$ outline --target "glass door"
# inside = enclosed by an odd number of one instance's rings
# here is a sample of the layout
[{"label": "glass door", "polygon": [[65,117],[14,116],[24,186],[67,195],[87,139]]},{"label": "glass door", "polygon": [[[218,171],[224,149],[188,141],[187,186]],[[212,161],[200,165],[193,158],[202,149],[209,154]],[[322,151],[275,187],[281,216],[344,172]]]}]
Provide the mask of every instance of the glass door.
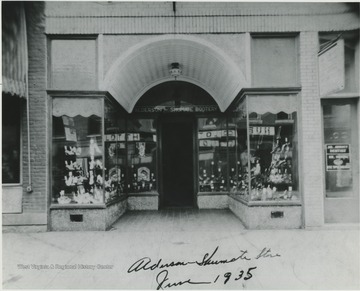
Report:
[{"label": "glass door", "polygon": [[358,124],[357,99],[332,99],[330,100],[323,100],[322,104],[323,112],[324,138],[325,170],[325,223],[352,222],[359,222],[359,169]]}]

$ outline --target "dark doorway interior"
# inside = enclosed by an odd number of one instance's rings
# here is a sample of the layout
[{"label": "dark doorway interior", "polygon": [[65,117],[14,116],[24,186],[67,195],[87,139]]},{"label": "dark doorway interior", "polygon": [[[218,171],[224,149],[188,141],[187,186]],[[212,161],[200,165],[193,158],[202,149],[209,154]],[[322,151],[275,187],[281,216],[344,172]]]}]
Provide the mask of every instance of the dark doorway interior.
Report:
[{"label": "dark doorway interior", "polygon": [[191,120],[185,120],[181,121],[164,121],[162,127],[162,162],[163,184],[163,207],[192,207],[194,204],[193,191],[193,173],[193,124]]}]

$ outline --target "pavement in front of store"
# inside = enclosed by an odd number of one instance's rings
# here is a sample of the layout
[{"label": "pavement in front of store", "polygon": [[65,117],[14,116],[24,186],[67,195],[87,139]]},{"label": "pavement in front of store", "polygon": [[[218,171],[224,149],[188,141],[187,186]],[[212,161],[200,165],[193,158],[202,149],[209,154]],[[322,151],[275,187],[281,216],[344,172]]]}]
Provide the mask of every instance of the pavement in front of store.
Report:
[{"label": "pavement in front of store", "polygon": [[4,289],[178,289],[342,289],[360,289],[359,274],[359,226],[327,228],[308,230],[246,230],[239,220],[228,210],[166,210],[157,212],[128,212],[107,232],[58,232],[36,233],[3,233],[2,238],[3,242],[2,257],[3,261],[2,276]]}]

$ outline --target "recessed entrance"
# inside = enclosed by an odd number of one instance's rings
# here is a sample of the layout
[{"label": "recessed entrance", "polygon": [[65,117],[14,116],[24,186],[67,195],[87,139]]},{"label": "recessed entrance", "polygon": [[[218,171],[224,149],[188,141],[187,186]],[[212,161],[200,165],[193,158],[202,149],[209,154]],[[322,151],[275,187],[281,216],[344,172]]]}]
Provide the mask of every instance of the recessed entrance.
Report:
[{"label": "recessed entrance", "polygon": [[[169,81],[155,86],[146,92],[137,103],[134,109],[134,113],[138,116],[154,116],[158,129],[157,153],[158,153],[157,165],[158,173],[156,174],[159,197],[159,202],[158,206],[161,208],[194,208],[198,205],[196,197],[198,180],[197,177],[197,164],[198,158],[195,153],[197,148],[195,140],[197,119],[201,116],[207,113],[206,109],[210,108],[210,113],[214,112],[219,113],[218,106],[213,98],[203,89],[191,83],[180,81]],[[204,111],[197,111],[196,108],[200,108]]]},{"label": "recessed entrance", "polygon": [[162,122],[162,165],[163,187],[162,207],[190,207],[194,206],[194,169],[193,128],[193,123],[192,119],[184,118],[173,118],[168,120],[164,119]]}]

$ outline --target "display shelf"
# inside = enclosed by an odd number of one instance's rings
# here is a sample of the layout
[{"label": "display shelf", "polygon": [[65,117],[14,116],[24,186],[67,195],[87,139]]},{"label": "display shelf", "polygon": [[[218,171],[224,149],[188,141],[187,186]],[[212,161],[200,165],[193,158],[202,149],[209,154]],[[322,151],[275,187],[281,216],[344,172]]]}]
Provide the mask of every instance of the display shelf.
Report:
[{"label": "display shelf", "polygon": [[107,205],[105,204],[83,204],[72,203],[68,204],[52,204],[50,205],[50,209],[88,209],[102,209],[106,208]]},{"label": "display shelf", "polygon": [[227,191],[215,191],[211,192],[197,192],[197,196],[205,196],[220,195],[227,195],[230,193]]}]

